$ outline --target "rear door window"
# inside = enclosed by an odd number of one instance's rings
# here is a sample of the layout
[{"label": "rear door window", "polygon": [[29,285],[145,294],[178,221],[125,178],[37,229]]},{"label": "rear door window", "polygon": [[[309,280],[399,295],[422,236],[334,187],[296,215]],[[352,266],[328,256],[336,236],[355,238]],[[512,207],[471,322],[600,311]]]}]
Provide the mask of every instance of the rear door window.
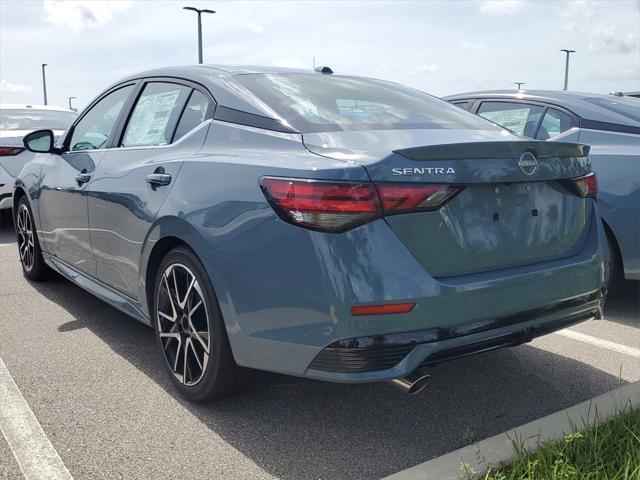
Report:
[{"label": "rear door window", "polygon": [[537,126],[544,108],[541,106],[516,102],[490,102],[482,102],[478,111],[479,115],[520,135],[524,136],[533,137],[535,134]]},{"label": "rear door window", "polygon": [[555,109],[549,108],[545,114],[537,134],[535,138],[542,140],[547,140],[567,131],[571,128],[571,117],[565,113]]},{"label": "rear door window", "polygon": [[210,103],[207,97],[197,90],[194,89],[181,116],[173,140],[174,141],[179,139],[199,125],[205,120]]},{"label": "rear door window", "polygon": [[454,105],[465,110],[470,110],[470,109],[472,102],[468,100],[464,100],[466,101],[458,101],[450,102]]},{"label": "rear door window", "polygon": [[121,144],[122,147],[147,146],[163,145],[171,143],[175,128],[183,108],[191,91],[191,87],[170,83],[153,82],[147,84],[137,101],[127,125]]}]

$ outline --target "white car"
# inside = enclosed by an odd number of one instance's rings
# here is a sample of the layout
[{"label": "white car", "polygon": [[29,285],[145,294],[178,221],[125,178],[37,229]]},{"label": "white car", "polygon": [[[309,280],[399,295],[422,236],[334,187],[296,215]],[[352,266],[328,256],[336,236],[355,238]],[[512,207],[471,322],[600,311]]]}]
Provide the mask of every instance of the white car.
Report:
[{"label": "white car", "polygon": [[0,104],[0,210],[12,208],[12,195],[15,179],[26,162],[30,160],[34,154],[26,150],[23,145],[23,137],[34,130],[47,129],[53,130],[55,137],[60,137],[77,116],[76,112],[62,107],[38,105],[12,104]]}]

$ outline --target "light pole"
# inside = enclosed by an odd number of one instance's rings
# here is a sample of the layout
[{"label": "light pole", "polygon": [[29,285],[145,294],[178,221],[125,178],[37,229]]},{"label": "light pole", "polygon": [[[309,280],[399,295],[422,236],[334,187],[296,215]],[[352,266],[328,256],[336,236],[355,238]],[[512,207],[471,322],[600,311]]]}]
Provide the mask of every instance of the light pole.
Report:
[{"label": "light pole", "polygon": [[46,64],[42,64],[42,77],[43,85],[44,101],[44,105],[47,105],[47,95],[46,84],[45,67],[48,65]]},{"label": "light pole", "polygon": [[78,97],[73,96],[69,96],[71,97],[68,97],[68,101],[69,107],[70,110],[74,110],[74,111],[76,110],[72,107],[72,103],[71,101],[72,99],[76,99]]},{"label": "light pole", "polygon": [[565,49],[561,49],[561,51],[566,52],[566,58],[565,73],[564,86],[563,90],[567,91],[568,87],[568,81],[569,61],[569,57],[571,53],[575,53],[577,51],[573,50]]},{"label": "light pole", "polygon": [[525,82],[514,82],[514,84],[516,84],[519,91],[521,89],[521,85],[525,84]]},{"label": "light pole", "polygon": [[202,42],[202,31],[201,14],[206,13],[215,14],[216,12],[212,10],[206,9],[198,9],[194,7],[183,7],[183,9],[193,11],[197,13],[198,17],[198,63],[201,64],[203,63]]}]

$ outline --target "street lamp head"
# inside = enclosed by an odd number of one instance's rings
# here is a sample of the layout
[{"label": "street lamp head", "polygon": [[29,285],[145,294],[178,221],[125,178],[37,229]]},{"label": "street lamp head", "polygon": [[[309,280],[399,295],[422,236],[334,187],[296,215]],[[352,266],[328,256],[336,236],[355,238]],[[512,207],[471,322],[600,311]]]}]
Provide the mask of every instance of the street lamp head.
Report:
[{"label": "street lamp head", "polygon": [[563,49],[559,50],[567,53],[573,53],[577,52],[575,50],[565,49]]},{"label": "street lamp head", "polygon": [[208,13],[215,14],[216,12],[212,10],[206,9],[200,9],[193,7],[183,7],[183,9],[188,10],[190,10],[199,13],[199,14],[204,13]]}]

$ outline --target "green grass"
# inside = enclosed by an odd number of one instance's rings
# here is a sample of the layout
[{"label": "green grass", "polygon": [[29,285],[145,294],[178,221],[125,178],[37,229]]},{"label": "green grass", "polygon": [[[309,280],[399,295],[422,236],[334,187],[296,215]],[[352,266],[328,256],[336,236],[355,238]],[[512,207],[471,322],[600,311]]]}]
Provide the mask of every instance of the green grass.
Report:
[{"label": "green grass", "polygon": [[598,426],[593,426],[593,422],[584,422],[580,432],[576,425],[573,433],[564,437],[561,443],[552,442],[546,443],[535,452],[531,453],[516,445],[517,458],[511,465],[490,469],[487,473],[480,475],[471,472],[463,466],[465,473],[462,478],[466,480],[640,480],[640,409],[625,409],[616,417]]}]

